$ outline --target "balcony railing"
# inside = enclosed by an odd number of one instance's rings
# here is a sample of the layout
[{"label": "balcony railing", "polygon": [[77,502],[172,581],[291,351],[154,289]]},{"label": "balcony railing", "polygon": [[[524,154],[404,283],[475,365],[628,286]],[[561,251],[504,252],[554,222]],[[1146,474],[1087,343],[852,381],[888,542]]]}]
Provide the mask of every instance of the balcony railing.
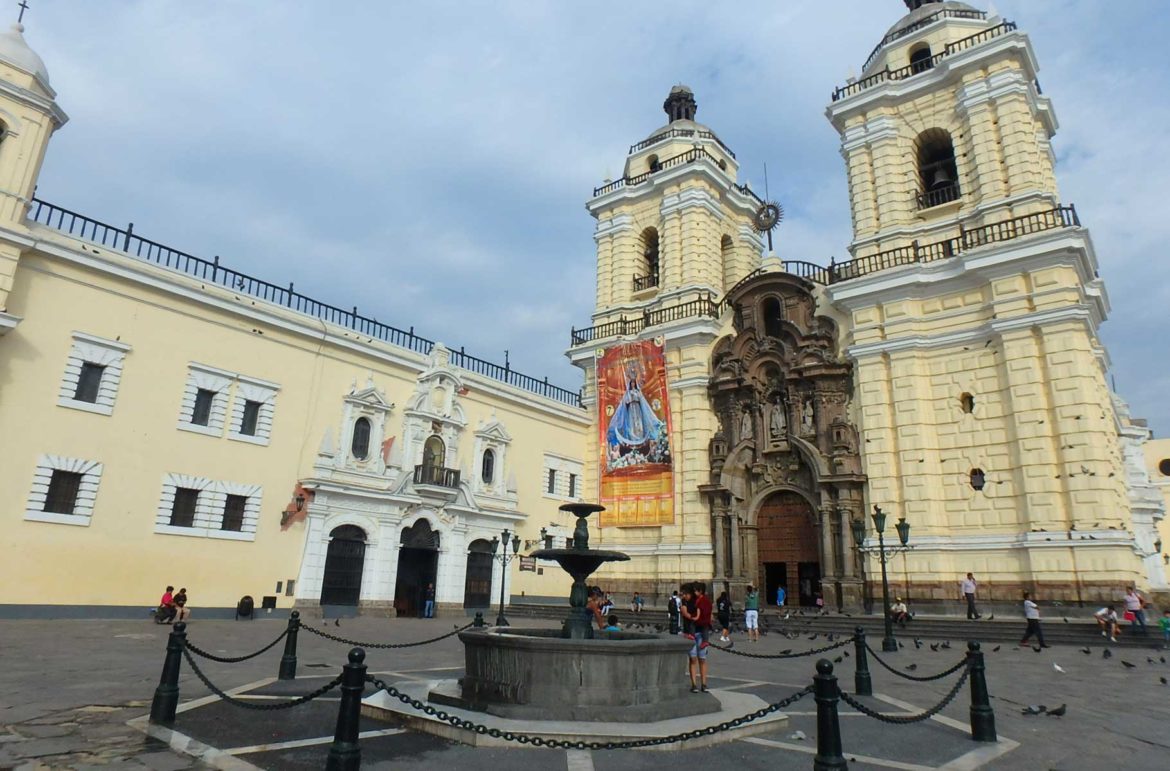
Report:
[{"label": "balcony railing", "polygon": [[916,194],[918,210],[928,209],[958,200],[961,196],[961,192],[957,183],[953,183],[926,192]]},{"label": "balcony railing", "polygon": [[458,489],[460,482],[460,470],[439,466],[422,464],[414,467],[413,481],[415,485],[427,485]]},{"label": "balcony railing", "polygon": [[[359,314],[356,306],[348,310],[329,305],[296,292],[293,284],[278,286],[221,265],[218,256],[209,261],[135,235],[133,223],[124,228],[116,227],[34,198],[28,215],[30,219],[74,237],[107,247],[251,297],[352,330],[364,337],[372,338],[425,355],[431,352],[435,342],[415,334],[414,329],[402,330]],[[451,363],[466,370],[571,406],[581,407],[580,392],[550,384],[548,378],[540,379],[514,371],[507,362],[504,367],[473,356],[462,348],[451,352]]]},{"label": "balcony railing", "polygon": [[721,314],[721,305],[711,296],[706,296],[684,303],[648,311],[638,316],[630,317],[622,316],[617,320],[582,329],[572,328],[571,333],[572,345],[578,345],[597,340],[637,334],[647,328],[674,321],[698,317],[718,318]]},{"label": "balcony railing", "polygon": [[638,292],[659,286],[659,275],[656,271],[644,276],[638,275],[633,276],[633,288],[634,292]]},{"label": "balcony railing", "polygon": [[1013,22],[1005,22],[1001,24],[957,41],[947,44],[943,51],[931,57],[897,69],[885,69],[847,85],[835,89],[832,96],[833,102],[859,93],[883,82],[902,80],[931,69],[941,61],[949,56],[1010,32],[1017,29],[1017,24]]},{"label": "balcony railing", "polygon": [[974,10],[940,10],[912,24],[892,32],[885,36],[873,50],[863,66],[863,70],[868,69],[883,48],[890,43],[914,33],[942,19],[949,18],[972,19],[980,20],[988,17],[985,12]]},{"label": "balcony railing", "polygon": [[653,175],[676,166],[697,161],[703,157],[718,165],[720,160],[706,151],[706,149],[699,147],[662,161],[652,170],[634,176],[624,177],[594,189],[594,197],[600,196],[621,188],[635,186],[646,181]]},{"label": "balcony railing", "polygon": [[643,149],[666,139],[677,138],[695,137],[715,141],[732,159],[736,158],[735,153],[728,147],[712,132],[708,130],[684,129],[673,128],[652,136],[630,147],[629,154],[633,154]]}]

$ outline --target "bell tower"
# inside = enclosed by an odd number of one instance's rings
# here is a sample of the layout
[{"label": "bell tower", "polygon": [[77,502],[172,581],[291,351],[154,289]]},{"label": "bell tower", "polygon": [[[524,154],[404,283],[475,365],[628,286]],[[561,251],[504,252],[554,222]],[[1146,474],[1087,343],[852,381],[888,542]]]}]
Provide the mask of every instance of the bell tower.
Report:
[{"label": "bell tower", "polygon": [[832,266],[826,296],[849,320],[845,346],[854,366],[869,504],[907,518],[915,533],[904,580],[916,602],[953,599],[956,583],[969,571],[994,584],[1004,600],[1017,600],[1021,589],[1040,591],[1047,600],[1096,601],[1110,597],[1110,586],[1142,580],[1119,448],[1118,423],[1106,379],[1107,356],[1097,331],[1110,309],[1091,240],[1074,207],[1059,198],[1051,143],[1058,126],[1051,102],[1040,89],[1038,59],[1028,36],[1016,24],[959,1],[905,0],[909,12],[893,25],[870,54],[861,75],[835,90],[826,114],[841,136],[853,220],[852,259]]},{"label": "bell tower", "polygon": [[42,60],[28,45],[23,36],[24,25],[14,24],[8,31],[0,34],[0,335],[15,327],[20,319],[8,311],[8,301],[21,252],[28,244],[25,216],[51,134],[68,120],[55,102],[56,94],[50,85],[47,71]]},{"label": "bell tower", "polygon": [[[596,300],[591,327],[573,330],[569,358],[585,371],[585,402],[595,417],[588,444],[583,496],[596,496],[608,507],[592,543],[629,551],[632,561],[609,566],[603,582],[616,591],[665,592],[677,587],[680,576],[711,577],[714,569],[710,512],[698,489],[708,481],[708,444],[717,426],[706,392],[711,348],[727,321],[722,300],[728,289],[761,265],[762,240],[752,221],[763,202],[745,185],[737,182],[738,162],[734,152],[708,127],[696,121],[698,105],[692,89],[679,84],[671,89],[662,105],[669,121],[629,148],[621,179],[603,181],[586,205],[596,223]],[[661,362],[662,377],[630,357],[635,349]],[[627,357],[606,377],[604,363],[615,356]],[[598,393],[599,376],[613,393],[617,403]],[[657,468],[652,476],[628,467],[640,464]],[[663,435],[640,442],[649,425]],[[606,447],[607,436],[624,438]]]}]

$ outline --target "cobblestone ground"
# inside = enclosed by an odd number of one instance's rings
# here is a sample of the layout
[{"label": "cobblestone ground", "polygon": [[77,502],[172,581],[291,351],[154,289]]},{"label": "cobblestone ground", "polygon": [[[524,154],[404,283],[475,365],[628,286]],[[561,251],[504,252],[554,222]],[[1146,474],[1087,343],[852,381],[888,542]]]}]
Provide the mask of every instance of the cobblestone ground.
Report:
[{"label": "cobblestone ground", "polygon": [[[313,704],[280,713],[247,713],[215,700],[180,715],[175,727],[213,746],[234,751],[209,765],[177,752],[126,722],[145,715],[160,671],[168,629],[140,621],[0,621],[0,768],[116,768],[157,770],[221,767],[322,768],[336,712],[334,693]],[[905,727],[881,724],[841,705],[843,746],[851,768],[952,769],[1169,769],[1170,675],[1170,653],[1120,648],[1107,660],[1100,645],[1083,654],[1078,648],[1058,646],[1041,652],[988,643],[988,678],[1000,736],[1020,744],[986,763],[967,754],[978,747],[962,729],[968,720],[967,689],[934,720]],[[363,750],[366,768],[425,769],[445,767],[500,769],[659,769],[666,760],[657,752],[625,751],[570,752],[526,749],[475,749],[366,720]],[[715,747],[672,753],[668,762],[754,769],[811,768],[815,739],[815,707],[809,698],[796,705],[784,730]],[[759,660],[712,651],[712,686],[750,692],[770,702],[810,683],[815,659]],[[398,651],[371,650],[366,663],[393,682],[458,677],[462,663],[462,648],[455,638],[423,647]],[[189,628],[190,640],[219,656],[248,653],[273,640],[285,627],[279,621],[233,622],[196,620]],[[302,633],[299,649],[299,679],[284,691],[266,685],[253,693],[256,700],[309,691],[337,673],[344,662],[347,646]],[[936,704],[954,681],[915,683],[897,678],[871,663],[876,700],[863,700],[872,708],[892,714],[910,714]],[[362,618],[317,628],[359,640],[403,642],[439,635],[464,619],[394,620]],[[254,660],[232,665],[207,663],[204,670],[221,687],[234,688],[275,676],[279,646]],[[906,648],[886,658],[900,670],[917,663],[916,675],[942,670],[962,657],[964,645],[955,639],[950,649],[930,650],[931,639],[918,649],[905,637]],[[824,645],[824,635],[810,641],[811,631],[791,640],[773,632],[757,645],[738,639],[736,650],[765,653]],[[184,703],[210,695],[184,664],[180,687]],[[853,659],[842,652],[837,668],[843,689],[852,691]],[[1021,715],[1022,707],[1068,705],[1064,717]]]}]

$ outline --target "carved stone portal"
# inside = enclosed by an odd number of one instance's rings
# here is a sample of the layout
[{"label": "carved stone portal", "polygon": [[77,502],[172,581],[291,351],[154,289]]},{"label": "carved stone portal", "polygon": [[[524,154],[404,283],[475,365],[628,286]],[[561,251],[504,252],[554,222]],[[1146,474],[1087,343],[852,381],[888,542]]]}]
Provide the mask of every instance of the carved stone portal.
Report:
[{"label": "carved stone portal", "polygon": [[[827,607],[858,607],[862,602],[859,563],[851,542],[850,519],[863,515],[866,478],[862,473],[857,430],[847,414],[853,389],[851,365],[838,357],[837,330],[832,318],[817,315],[812,283],[787,273],[764,273],[738,286],[728,298],[735,309],[734,333],[719,340],[713,349],[709,395],[721,427],[710,444],[710,483],[702,488],[711,510],[717,584],[729,590],[739,600],[749,584],[759,588],[770,605],[776,602],[776,588],[785,587],[788,606],[815,605],[819,594]],[[752,430],[754,416],[760,416],[759,430]]]}]

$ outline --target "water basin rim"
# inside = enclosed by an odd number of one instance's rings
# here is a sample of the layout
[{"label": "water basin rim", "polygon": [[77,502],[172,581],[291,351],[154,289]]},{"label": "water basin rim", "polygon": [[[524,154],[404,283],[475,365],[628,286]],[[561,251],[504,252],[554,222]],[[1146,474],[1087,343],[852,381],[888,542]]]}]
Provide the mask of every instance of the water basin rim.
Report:
[{"label": "water basin rim", "polygon": [[573,556],[580,557],[585,556],[595,558],[602,562],[619,561],[630,561],[630,556],[622,552],[605,550],[563,548],[561,549],[541,549],[532,552],[525,556],[546,560],[554,561],[559,557]]}]

